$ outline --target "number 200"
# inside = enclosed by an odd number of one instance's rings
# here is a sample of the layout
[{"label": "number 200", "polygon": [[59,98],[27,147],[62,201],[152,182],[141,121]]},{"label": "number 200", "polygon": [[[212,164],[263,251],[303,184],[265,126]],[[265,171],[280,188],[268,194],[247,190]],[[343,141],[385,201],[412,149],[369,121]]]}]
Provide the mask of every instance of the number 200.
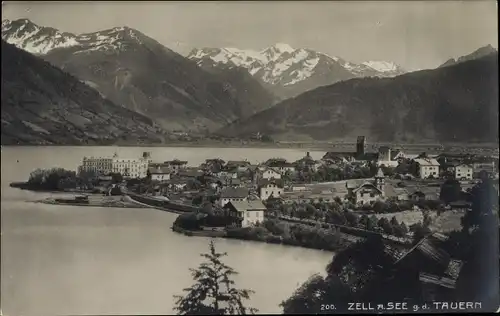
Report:
[{"label": "number 200", "polygon": [[331,304],[321,304],[321,311],[323,311],[334,310],[335,309],[335,305]]}]

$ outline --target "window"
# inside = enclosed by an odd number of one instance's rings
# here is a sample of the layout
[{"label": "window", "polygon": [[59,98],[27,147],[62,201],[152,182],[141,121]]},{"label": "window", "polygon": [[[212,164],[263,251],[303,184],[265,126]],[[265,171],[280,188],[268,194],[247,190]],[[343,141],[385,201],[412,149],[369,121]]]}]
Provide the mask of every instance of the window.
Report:
[{"label": "window", "polygon": [[370,198],[371,196],[372,198],[376,196],[375,195],[372,191],[370,194]]}]

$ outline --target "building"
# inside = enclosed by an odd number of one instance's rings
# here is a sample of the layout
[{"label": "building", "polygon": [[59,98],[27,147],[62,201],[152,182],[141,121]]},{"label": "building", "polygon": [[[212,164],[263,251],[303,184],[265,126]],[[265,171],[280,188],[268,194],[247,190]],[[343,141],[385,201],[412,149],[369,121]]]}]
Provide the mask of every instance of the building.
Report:
[{"label": "building", "polygon": [[397,167],[399,164],[398,160],[393,158],[391,154],[391,148],[387,146],[381,146],[379,149],[379,153],[377,162],[377,166],[381,166],[383,165],[387,167]]},{"label": "building", "polygon": [[239,202],[248,201],[249,191],[247,188],[239,187],[236,188],[232,187],[226,187],[221,191],[220,198],[220,204],[223,208],[227,203],[232,202]]},{"label": "building", "polygon": [[165,161],[165,165],[167,165],[173,172],[177,172],[182,169],[184,169],[186,168],[188,163],[187,161],[183,161],[176,159],[175,159],[171,161]]},{"label": "building", "polygon": [[376,202],[376,201],[385,199],[385,176],[380,168],[379,168],[373,182],[367,181],[355,188],[349,187],[346,181],[346,187],[348,188],[348,192],[349,196],[353,197],[356,204],[364,205],[365,204],[370,204]]},{"label": "building", "polygon": [[357,137],[356,150],[356,159],[357,159],[365,155],[366,146],[365,141],[366,140],[365,136],[359,136]]},{"label": "building", "polygon": [[384,192],[380,190],[377,186],[370,182],[366,182],[357,188],[352,191],[352,195],[356,204],[362,205],[367,204],[371,204],[379,200],[383,199]]},{"label": "building", "polygon": [[112,173],[120,173],[123,177],[138,178],[143,178],[147,176],[148,164],[148,160],[141,158],[137,159],[125,158],[121,158],[116,155],[113,158],[113,164]]},{"label": "building", "polygon": [[472,166],[464,164],[462,164],[454,167],[454,173],[455,179],[462,180],[472,180],[473,176],[473,170]]},{"label": "building", "polygon": [[266,200],[272,196],[272,197],[276,198],[280,196],[281,196],[284,191],[283,185],[283,181],[280,179],[261,179],[259,182],[257,192],[258,190],[259,198],[262,200]]},{"label": "building", "polygon": [[349,162],[356,160],[361,161],[374,161],[378,160],[379,153],[375,152],[368,152],[366,149],[366,136],[358,136],[356,144],[355,151],[351,152],[328,152],[323,156],[322,160],[329,159],[340,158],[344,159]]},{"label": "building", "polygon": [[93,171],[99,174],[120,173],[122,176],[132,178],[143,178],[147,176],[148,166],[148,161],[149,157],[132,159],[128,158],[120,158],[116,152],[112,158],[104,157],[84,157],[82,164],[79,168],[80,170]]},{"label": "building", "polygon": [[263,179],[281,179],[281,174],[271,168],[266,168],[260,172],[260,178]]},{"label": "building", "polygon": [[426,158],[418,158],[413,160],[416,165],[417,165],[417,169],[418,177],[422,179],[432,178],[436,178],[439,177],[439,169],[440,165],[438,161],[436,159]]},{"label": "building", "polygon": [[476,161],[472,164],[473,170],[473,174],[476,176],[483,170],[491,174],[495,174],[497,172],[496,168],[495,161],[486,159],[481,159],[480,161]]},{"label": "building", "polygon": [[161,167],[157,166],[159,167],[150,167],[148,168],[148,172],[149,178],[153,181],[163,181],[170,180],[171,176],[171,170],[165,167]]},{"label": "building", "polygon": [[297,170],[296,169],[293,163],[288,162],[284,161],[275,161],[277,162],[273,162],[268,165],[270,168],[280,173],[280,174],[293,173]]},{"label": "building", "polygon": [[267,209],[261,201],[257,200],[253,200],[251,201],[231,201],[226,204],[225,209],[233,216],[237,217],[241,219],[240,227],[249,227],[254,226],[258,223],[263,222],[265,217],[265,213]]},{"label": "building", "polygon": [[113,168],[113,158],[107,157],[83,157],[83,161],[81,166],[79,168],[80,170],[85,171],[92,171],[102,175],[106,175],[112,172]]},{"label": "building", "polygon": [[421,284],[417,287],[421,292],[419,296],[428,301],[434,301],[437,299],[436,294],[440,292],[440,298],[452,301],[456,298],[456,292],[457,282],[463,265],[462,261],[455,259],[445,250],[448,237],[439,233],[435,233],[425,237],[416,245],[399,258],[395,264],[398,268],[397,273],[394,278],[398,282],[403,282],[407,284],[414,284],[415,281]]},{"label": "building", "polygon": [[248,171],[250,164],[250,162],[246,161],[228,161],[226,164],[226,169],[231,170],[235,170],[238,172],[244,172]]}]

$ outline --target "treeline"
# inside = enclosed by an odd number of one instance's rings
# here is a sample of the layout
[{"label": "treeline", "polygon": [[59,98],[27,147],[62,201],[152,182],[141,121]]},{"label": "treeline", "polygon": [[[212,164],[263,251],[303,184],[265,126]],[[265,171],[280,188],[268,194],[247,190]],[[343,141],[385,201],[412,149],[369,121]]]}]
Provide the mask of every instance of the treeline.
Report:
[{"label": "treeline", "polygon": [[311,226],[303,224],[294,224],[277,220],[272,219],[267,220],[255,227],[237,228],[231,228],[227,229],[227,238],[233,238],[237,239],[258,241],[270,243],[304,247],[314,249],[332,251],[337,251],[348,246],[350,242],[344,239],[339,230],[330,228],[326,225],[321,225]]},{"label": "treeline", "polygon": [[[271,201],[267,204],[274,209],[277,215],[288,216],[302,219],[306,219],[320,221],[327,223],[352,227],[374,232],[378,233],[382,233],[399,237],[404,237],[410,232],[414,233],[417,239],[429,232],[429,226],[432,220],[428,213],[424,211],[423,221],[412,225],[409,227],[403,222],[399,222],[394,215],[389,221],[386,217],[377,218],[374,214],[370,215],[365,214],[359,215],[351,211],[343,204],[336,201],[333,202],[293,204],[289,205],[285,204],[277,205]],[[371,208],[381,213],[386,213],[381,210],[393,208],[399,211],[403,211],[394,203],[376,202]]]}]

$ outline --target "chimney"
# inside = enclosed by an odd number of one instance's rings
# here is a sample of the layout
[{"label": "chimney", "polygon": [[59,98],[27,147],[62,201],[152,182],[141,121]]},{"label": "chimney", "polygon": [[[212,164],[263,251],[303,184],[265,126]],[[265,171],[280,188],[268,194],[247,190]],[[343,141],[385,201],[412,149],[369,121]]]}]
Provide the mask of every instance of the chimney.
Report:
[{"label": "chimney", "polygon": [[310,158],[310,152],[306,152],[306,157]]}]

